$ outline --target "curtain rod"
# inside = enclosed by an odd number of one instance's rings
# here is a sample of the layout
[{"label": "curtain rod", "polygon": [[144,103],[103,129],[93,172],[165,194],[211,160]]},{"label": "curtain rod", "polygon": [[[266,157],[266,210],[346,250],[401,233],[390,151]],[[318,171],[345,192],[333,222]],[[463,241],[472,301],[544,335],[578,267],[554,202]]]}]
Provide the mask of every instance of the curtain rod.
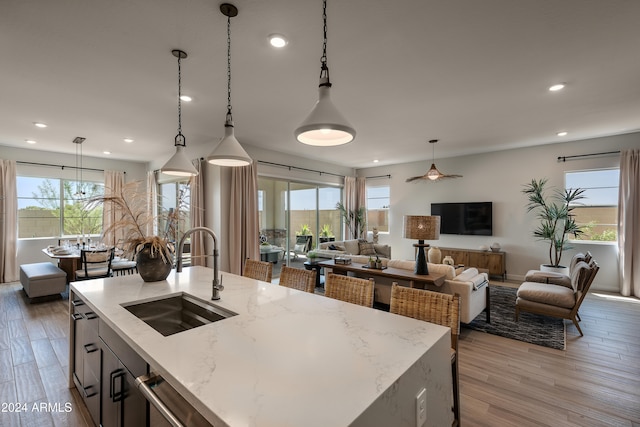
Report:
[{"label": "curtain rod", "polygon": [[317,173],[321,175],[328,175],[343,178],[346,176],[337,174],[334,173],[321,171],[293,166],[276,163],[259,160],[257,160],[258,163],[268,165],[280,167],[289,169],[290,170],[294,169],[304,171],[310,172]]},{"label": "curtain rod", "polygon": [[365,179],[373,179],[384,178],[391,179],[391,175],[389,174],[386,175],[372,176],[365,177]]},{"label": "curtain rod", "polygon": [[619,154],[621,152],[619,151],[609,151],[611,152],[606,152],[587,154],[578,155],[566,156],[559,156],[557,157],[557,161],[567,162],[565,161],[568,159],[587,157],[605,155]]},{"label": "curtain rod", "polygon": [[66,168],[93,171],[104,172],[104,170],[102,169],[89,168],[72,166],[59,165],[43,163],[29,162],[20,161],[16,161],[16,163],[20,164],[31,165],[41,166],[52,167],[60,168],[63,170]]}]

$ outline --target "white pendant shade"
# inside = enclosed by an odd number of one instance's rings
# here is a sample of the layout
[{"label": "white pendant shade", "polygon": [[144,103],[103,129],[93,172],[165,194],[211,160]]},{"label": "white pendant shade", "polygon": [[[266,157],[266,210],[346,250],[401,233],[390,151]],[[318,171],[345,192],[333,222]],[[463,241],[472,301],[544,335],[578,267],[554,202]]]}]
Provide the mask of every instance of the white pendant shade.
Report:
[{"label": "white pendant shade", "polygon": [[177,176],[194,176],[198,175],[198,172],[191,162],[187,157],[184,151],[184,146],[177,145],[175,154],[171,157],[167,163],[161,168],[161,172],[165,174]]},{"label": "white pendant shade", "polygon": [[233,125],[225,124],[225,136],[207,158],[207,161],[212,164],[220,166],[233,166],[231,167],[245,166],[251,164],[252,160],[234,136],[234,129]]},{"label": "white pendant shade", "polygon": [[355,130],[338,110],[330,99],[330,87],[326,85],[321,85],[319,89],[319,99],[310,113],[300,126],[295,131],[295,135],[297,140],[302,143],[315,146],[333,146],[345,144],[350,142],[354,139],[356,134]]}]

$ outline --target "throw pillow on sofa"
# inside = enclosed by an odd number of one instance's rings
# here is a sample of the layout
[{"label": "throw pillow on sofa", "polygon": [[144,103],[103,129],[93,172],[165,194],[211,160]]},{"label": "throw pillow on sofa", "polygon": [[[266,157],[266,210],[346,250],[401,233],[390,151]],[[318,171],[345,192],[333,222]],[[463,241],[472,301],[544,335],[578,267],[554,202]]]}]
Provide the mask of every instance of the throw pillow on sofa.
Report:
[{"label": "throw pillow on sofa", "polygon": [[374,256],[377,254],[376,253],[373,242],[368,242],[364,241],[366,242],[359,242],[359,254],[362,255]]}]

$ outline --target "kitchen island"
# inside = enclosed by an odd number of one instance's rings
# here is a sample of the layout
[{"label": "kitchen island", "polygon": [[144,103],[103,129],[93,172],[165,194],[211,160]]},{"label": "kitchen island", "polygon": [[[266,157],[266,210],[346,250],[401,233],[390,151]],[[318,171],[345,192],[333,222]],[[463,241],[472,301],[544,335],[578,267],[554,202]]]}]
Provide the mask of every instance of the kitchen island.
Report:
[{"label": "kitchen island", "polygon": [[426,426],[452,425],[451,405],[450,334],[448,328],[275,285],[222,272],[224,289],[215,305],[238,314],[229,318],[165,337],[123,307],[132,303],[185,293],[207,301],[211,295],[212,270],[204,267],[190,267],[177,274],[174,269],[166,281],[144,283],[138,274],[71,283],[71,299],[77,295],[124,341],[212,424],[218,426],[416,426],[416,396],[426,388]]}]

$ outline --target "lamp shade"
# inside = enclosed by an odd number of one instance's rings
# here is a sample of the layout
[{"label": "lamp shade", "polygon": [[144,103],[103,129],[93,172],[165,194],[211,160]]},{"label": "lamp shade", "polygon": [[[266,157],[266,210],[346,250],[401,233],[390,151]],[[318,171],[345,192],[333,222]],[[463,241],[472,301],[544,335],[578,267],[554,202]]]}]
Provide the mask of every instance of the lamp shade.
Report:
[{"label": "lamp shade", "polygon": [[424,216],[404,215],[403,232],[403,237],[406,238],[416,240],[435,240],[439,239],[440,233],[440,216]]},{"label": "lamp shade", "polygon": [[252,160],[234,136],[234,129],[233,125],[228,123],[225,126],[225,135],[209,156],[206,158],[209,163],[221,166],[233,166],[231,167],[245,166],[251,164]]},{"label": "lamp shade", "polygon": [[187,157],[184,151],[184,146],[180,145],[176,145],[176,152],[169,160],[161,169],[161,172],[165,174],[177,176],[194,176],[198,175],[198,172],[191,162]]},{"label": "lamp shade", "polygon": [[296,139],[300,142],[308,145],[317,146],[333,146],[345,144],[350,142],[354,139],[356,134],[355,130],[338,110],[333,103],[330,96],[330,84],[320,84],[319,91],[319,99],[307,117],[303,122],[295,131]]}]

